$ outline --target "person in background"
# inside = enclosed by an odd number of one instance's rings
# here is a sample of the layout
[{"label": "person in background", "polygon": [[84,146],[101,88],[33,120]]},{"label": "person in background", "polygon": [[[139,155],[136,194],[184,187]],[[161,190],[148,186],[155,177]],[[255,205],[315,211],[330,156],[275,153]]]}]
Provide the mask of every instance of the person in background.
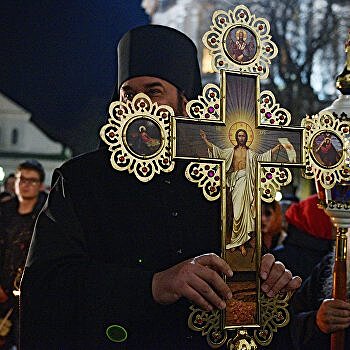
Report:
[{"label": "person in background", "polygon": [[271,252],[274,256],[304,280],[308,277],[313,269],[333,248],[334,243],[332,239],[333,226],[330,219],[323,209],[318,207],[318,196],[315,194],[297,203],[293,203],[286,211],[285,215],[288,225],[287,232],[287,236],[283,242],[282,246],[277,247]]},{"label": "person in background", "polygon": [[0,203],[4,202],[10,199],[15,196],[15,185],[14,187],[15,181],[15,174],[13,173],[11,173],[5,178],[4,183],[4,191],[0,193]]},{"label": "person in background", "polygon": [[19,283],[24,266],[36,218],[44,204],[47,196],[43,190],[45,174],[43,167],[37,160],[27,160],[18,165],[15,175],[15,196],[7,201],[2,203],[2,211],[0,217],[0,241],[1,245],[0,262],[0,307],[2,319],[0,322],[0,334],[6,333],[5,327],[10,329],[7,335],[0,338],[3,345],[2,349],[11,349],[18,346],[18,298],[13,294],[14,289],[18,289]]},{"label": "person in background", "polygon": [[282,244],[287,235],[286,231],[282,228],[282,211],[279,202],[275,201],[268,203],[262,201],[261,206],[261,226],[262,240],[263,248],[266,252],[271,251]]}]

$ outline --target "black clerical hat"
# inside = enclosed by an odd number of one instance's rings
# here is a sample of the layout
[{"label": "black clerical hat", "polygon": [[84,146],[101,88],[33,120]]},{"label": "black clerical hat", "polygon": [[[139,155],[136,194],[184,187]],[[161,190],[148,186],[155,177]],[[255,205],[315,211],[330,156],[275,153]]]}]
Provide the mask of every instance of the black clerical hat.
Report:
[{"label": "black clerical hat", "polygon": [[123,36],[118,45],[118,83],[114,95],[114,101],[119,94],[119,89],[123,82],[131,78],[141,76],[151,76],[163,79],[169,82],[178,88],[189,100],[197,98],[201,93],[201,79],[197,56],[197,50],[193,42],[184,34],[174,29],[165,26],[155,25],[146,25],[132,29]]}]

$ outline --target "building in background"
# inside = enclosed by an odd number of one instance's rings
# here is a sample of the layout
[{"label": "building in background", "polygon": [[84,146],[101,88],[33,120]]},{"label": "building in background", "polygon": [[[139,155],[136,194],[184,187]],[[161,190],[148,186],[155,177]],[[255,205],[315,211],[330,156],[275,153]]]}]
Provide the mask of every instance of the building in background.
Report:
[{"label": "building in background", "polygon": [[14,172],[18,164],[27,159],[36,159],[42,163],[46,173],[45,184],[49,187],[53,170],[59,166],[70,157],[70,150],[59,143],[51,140],[38,128],[30,121],[30,113],[3,94],[0,93],[0,184],[4,177],[10,173]]}]

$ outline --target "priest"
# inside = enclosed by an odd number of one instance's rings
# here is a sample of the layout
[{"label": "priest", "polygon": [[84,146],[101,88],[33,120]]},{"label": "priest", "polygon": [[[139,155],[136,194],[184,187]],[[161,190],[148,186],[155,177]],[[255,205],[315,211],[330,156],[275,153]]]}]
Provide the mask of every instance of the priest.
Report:
[{"label": "priest", "polygon": [[[222,276],[232,276],[232,270],[220,256],[220,203],[206,201],[200,190],[185,178],[186,161],[176,161],[175,169],[170,173],[157,175],[147,184],[139,182],[136,177],[125,172],[118,172],[111,167],[109,149],[102,147],[96,151],[74,158],[55,171],[52,181],[52,188],[47,205],[38,219],[21,286],[21,349],[204,349],[208,347],[205,338],[191,331],[187,325],[190,301],[209,311],[215,308],[223,309],[232,295]],[[172,106],[176,115],[184,115],[187,101],[196,98],[201,92],[201,82],[196,49],[191,40],[183,34],[168,27],[149,25],[133,29],[124,35],[118,46],[118,81],[113,100],[130,101],[137,93],[144,92],[155,102]],[[280,290],[291,290],[299,287],[301,278],[295,277],[271,256],[263,257],[261,266],[262,290],[272,296]]]}]

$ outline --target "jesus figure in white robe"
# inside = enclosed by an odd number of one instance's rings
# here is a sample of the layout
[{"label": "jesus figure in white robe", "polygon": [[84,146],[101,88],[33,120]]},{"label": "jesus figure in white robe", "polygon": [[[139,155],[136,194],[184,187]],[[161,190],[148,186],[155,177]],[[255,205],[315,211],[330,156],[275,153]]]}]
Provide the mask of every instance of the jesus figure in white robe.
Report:
[{"label": "jesus figure in white robe", "polygon": [[247,133],[243,128],[236,131],[235,137],[238,145],[232,148],[222,149],[207,140],[205,132],[201,129],[200,134],[202,138],[207,144],[209,156],[212,158],[224,159],[226,168],[226,185],[231,194],[233,209],[233,223],[230,241],[225,248],[233,250],[238,247],[244,257],[247,253],[244,244],[249,241],[255,229],[256,208],[255,197],[255,181],[257,162],[271,162],[273,154],[280,149],[281,145],[277,145],[271,150],[259,154],[250,149],[246,146],[247,140]]}]

